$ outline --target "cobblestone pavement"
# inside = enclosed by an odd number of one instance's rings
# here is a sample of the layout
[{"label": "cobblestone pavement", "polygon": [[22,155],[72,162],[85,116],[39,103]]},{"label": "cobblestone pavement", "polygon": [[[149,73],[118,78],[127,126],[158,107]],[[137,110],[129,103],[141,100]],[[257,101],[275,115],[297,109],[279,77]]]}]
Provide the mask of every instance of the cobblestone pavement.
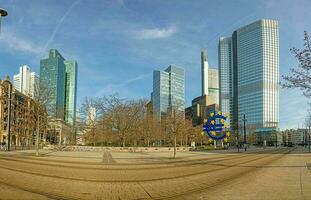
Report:
[{"label": "cobblestone pavement", "polygon": [[41,151],[41,157],[35,157],[33,151],[5,152],[0,152],[0,199],[114,199],[250,199],[311,199],[311,171],[307,167],[307,163],[311,163],[311,154],[304,153],[301,149],[273,148],[263,150],[259,149],[241,153],[227,152],[217,153],[195,152],[178,152],[177,159],[171,159],[171,152],[144,153],[108,152],[53,152]]}]

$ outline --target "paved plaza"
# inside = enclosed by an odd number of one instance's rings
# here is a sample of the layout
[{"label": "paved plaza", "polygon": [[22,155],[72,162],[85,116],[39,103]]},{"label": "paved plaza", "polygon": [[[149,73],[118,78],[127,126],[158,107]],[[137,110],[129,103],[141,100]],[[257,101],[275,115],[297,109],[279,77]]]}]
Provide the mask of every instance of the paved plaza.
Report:
[{"label": "paved plaza", "polygon": [[297,148],[281,148],[251,149],[250,151],[237,153],[236,150],[226,151],[218,151],[196,152],[189,151],[177,152],[177,159],[172,159],[173,151],[153,152],[109,152],[55,151],[41,150],[39,158],[35,156],[35,152],[30,150],[26,151],[0,152],[0,199],[96,199],[294,199],[311,199],[311,170],[307,168],[311,162],[311,154],[307,153],[307,149],[301,147]]}]

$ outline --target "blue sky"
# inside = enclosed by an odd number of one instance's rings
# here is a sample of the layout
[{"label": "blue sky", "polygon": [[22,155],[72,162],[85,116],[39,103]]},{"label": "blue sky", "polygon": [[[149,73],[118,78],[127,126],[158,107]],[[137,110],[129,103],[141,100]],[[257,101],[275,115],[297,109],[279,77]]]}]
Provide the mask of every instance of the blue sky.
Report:
[{"label": "blue sky", "polygon": [[[289,69],[297,65],[296,61],[289,51],[290,47],[302,47],[303,30],[311,31],[311,1],[303,0],[265,0],[261,1],[237,0],[194,0],[103,0],[99,1],[93,0],[0,0],[0,6],[6,9],[10,13],[2,22],[2,31],[0,35],[0,78],[4,78],[6,74],[12,75],[18,72],[19,65],[28,64],[34,72],[39,72],[40,59],[47,57],[49,48],[57,48],[65,58],[77,60],[79,66],[78,83],[78,103],[82,101],[85,96],[96,96],[112,94],[118,92],[120,97],[133,98],[149,98],[152,90],[152,70],[157,69],[164,69],[170,64],[176,64],[184,67],[186,71],[186,106],[190,105],[192,99],[200,95],[200,52],[202,48],[206,48],[208,52],[208,58],[210,66],[217,68],[217,44],[220,36],[230,36],[235,29],[262,18],[269,18],[279,20],[280,30],[280,75],[289,73]],[[280,125],[281,129],[302,126],[308,105],[307,100],[299,90],[288,90],[282,89],[280,97]]]}]

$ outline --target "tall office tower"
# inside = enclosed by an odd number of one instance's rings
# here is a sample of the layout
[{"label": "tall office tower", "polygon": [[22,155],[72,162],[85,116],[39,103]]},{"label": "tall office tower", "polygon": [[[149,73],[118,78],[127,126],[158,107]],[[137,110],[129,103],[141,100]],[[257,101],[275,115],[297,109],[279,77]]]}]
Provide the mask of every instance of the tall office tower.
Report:
[{"label": "tall office tower", "polygon": [[29,66],[25,65],[22,65],[19,70],[19,74],[14,75],[13,80],[14,78],[14,85],[17,90],[28,96],[33,97],[34,97],[35,90],[34,89],[36,83],[37,85],[38,81],[38,77],[36,73],[35,72],[31,72]]},{"label": "tall office tower", "polygon": [[55,118],[64,119],[65,94],[65,66],[64,62],[65,60],[63,56],[55,49],[51,49],[49,52],[49,58],[40,60],[40,83],[42,86],[42,88],[47,88],[51,90],[52,94],[50,98],[49,104],[47,109],[49,117]]},{"label": "tall office tower", "polygon": [[218,48],[218,55],[219,77],[219,107],[222,112],[231,114],[231,107],[232,85],[232,42],[231,37],[225,38],[226,37],[221,37],[219,41]]},{"label": "tall office tower", "polygon": [[65,73],[66,71],[65,80],[65,121],[74,126],[75,125],[76,113],[76,103],[77,83],[77,70],[78,66],[76,61],[66,61],[64,62],[65,66]]},{"label": "tall office tower", "polygon": [[50,117],[54,118],[58,118],[64,120],[68,123],[74,126],[75,122],[76,114],[76,102],[77,80],[77,63],[74,61],[66,61],[62,55],[55,49],[51,49],[49,53],[49,58],[40,61],[40,83],[43,87],[47,87],[52,90],[52,94],[51,99],[49,103],[48,113]]},{"label": "tall office tower", "polygon": [[31,72],[30,75],[30,93],[32,97],[35,97],[35,95],[38,95],[39,91],[39,77],[35,72]]},{"label": "tall office tower", "polygon": [[255,127],[257,133],[266,132],[271,132],[279,127],[279,33],[278,22],[274,20],[262,19],[238,29],[239,30],[234,31],[232,37],[232,82],[232,113],[233,127],[236,131],[243,122],[243,115],[245,114],[247,121],[247,125]]},{"label": "tall office tower", "polygon": [[168,109],[172,108],[178,111],[184,112],[185,104],[185,88],[184,84],[185,76],[184,69],[175,65],[171,65],[164,71],[154,70],[153,75],[153,87],[152,98],[153,110],[154,116],[159,119],[167,113]]},{"label": "tall office tower", "polygon": [[218,69],[209,69],[208,72],[208,93],[210,97],[210,104],[215,104],[219,105],[219,84]]},{"label": "tall office tower", "polygon": [[208,91],[209,86],[209,82],[208,84],[209,78],[209,68],[207,58],[207,54],[206,50],[202,50],[201,55],[201,86],[202,92],[201,96],[208,95],[209,95],[209,89]]}]

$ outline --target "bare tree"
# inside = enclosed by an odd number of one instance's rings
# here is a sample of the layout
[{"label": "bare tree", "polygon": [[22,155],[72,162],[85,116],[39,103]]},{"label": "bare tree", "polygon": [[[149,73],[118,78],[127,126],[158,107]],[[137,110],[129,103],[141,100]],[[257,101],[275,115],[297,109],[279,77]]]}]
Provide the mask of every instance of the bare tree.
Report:
[{"label": "bare tree", "polygon": [[87,143],[91,143],[94,147],[96,145],[99,119],[100,115],[100,110],[98,106],[98,101],[95,100],[97,99],[86,97],[83,102],[82,104],[81,111],[81,116],[82,120],[77,124],[77,126],[80,130],[84,132],[84,139],[85,139]]},{"label": "bare tree", "polygon": [[291,75],[283,76],[285,82],[282,86],[285,88],[298,88],[302,90],[304,95],[309,98],[311,97],[311,75],[310,71],[311,67],[311,44],[310,37],[306,31],[304,33],[304,48],[301,50],[297,48],[292,48],[291,51],[297,59],[299,63],[297,67],[291,69],[292,74]]},{"label": "bare tree", "polygon": [[36,111],[35,110],[36,114],[37,121],[36,119],[37,124],[36,139],[36,156],[39,156],[39,145],[40,141],[39,139],[41,130],[44,129],[44,132],[46,132],[47,120],[47,113],[51,113],[53,109],[51,102],[51,98],[53,94],[53,92],[50,87],[41,82],[35,82],[34,87],[34,93],[33,97],[34,101],[38,104]]},{"label": "bare tree", "polygon": [[168,111],[165,118],[165,122],[167,133],[171,136],[171,140],[173,140],[174,152],[174,158],[176,158],[176,152],[177,140],[177,136],[181,134],[185,125],[185,117],[184,112],[177,109],[177,107],[170,107]]}]

